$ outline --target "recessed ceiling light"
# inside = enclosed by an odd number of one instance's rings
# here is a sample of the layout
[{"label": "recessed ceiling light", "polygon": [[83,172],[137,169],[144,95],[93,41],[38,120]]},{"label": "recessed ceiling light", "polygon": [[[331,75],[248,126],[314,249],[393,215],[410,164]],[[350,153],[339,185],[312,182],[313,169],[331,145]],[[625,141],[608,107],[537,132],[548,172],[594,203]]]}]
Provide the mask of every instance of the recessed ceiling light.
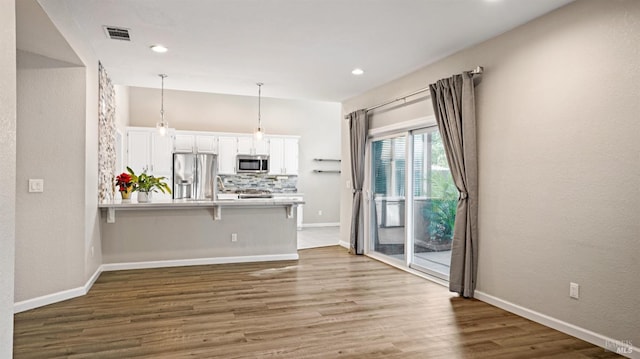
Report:
[{"label": "recessed ceiling light", "polygon": [[356,69],[352,70],[352,74],[358,76],[364,74],[364,71],[363,70],[359,68],[354,68]]},{"label": "recessed ceiling light", "polygon": [[158,45],[154,45],[150,46],[151,50],[157,53],[164,53],[168,51],[168,47],[167,49],[165,46],[157,44]]}]

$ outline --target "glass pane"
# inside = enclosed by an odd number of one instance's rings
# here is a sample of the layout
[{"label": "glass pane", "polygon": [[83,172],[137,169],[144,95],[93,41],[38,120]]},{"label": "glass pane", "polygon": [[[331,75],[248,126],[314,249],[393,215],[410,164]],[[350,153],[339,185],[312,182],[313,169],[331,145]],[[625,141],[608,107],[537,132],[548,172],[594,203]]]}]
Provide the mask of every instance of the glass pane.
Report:
[{"label": "glass pane", "polygon": [[406,144],[405,136],[374,141],[372,145],[372,180],[373,198],[371,212],[373,250],[380,253],[399,259],[404,260],[405,256],[405,192],[406,166],[405,162]]},{"label": "glass pane", "polygon": [[414,248],[412,262],[413,267],[436,275],[442,278],[448,279],[451,254],[451,246],[458,196],[458,192],[452,179],[441,138],[437,129],[423,134],[414,135],[413,183],[414,187],[413,210],[414,215],[413,242]]}]

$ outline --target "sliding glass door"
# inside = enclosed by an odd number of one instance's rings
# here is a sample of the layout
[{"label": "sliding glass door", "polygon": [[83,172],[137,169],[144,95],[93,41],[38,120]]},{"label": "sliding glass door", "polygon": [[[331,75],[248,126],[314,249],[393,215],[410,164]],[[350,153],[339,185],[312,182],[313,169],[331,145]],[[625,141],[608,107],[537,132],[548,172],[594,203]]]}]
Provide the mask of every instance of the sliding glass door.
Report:
[{"label": "sliding glass door", "polygon": [[381,138],[375,138],[371,141],[370,156],[370,195],[369,207],[369,245],[370,251],[400,265],[411,267],[442,279],[448,279],[452,237],[458,194],[450,173],[440,135],[436,127],[430,127]]},{"label": "sliding glass door", "polygon": [[451,176],[441,138],[437,128],[433,127],[413,134],[413,169],[412,173],[413,191],[412,205],[413,209],[413,246],[411,266],[416,269],[424,271],[443,279],[448,279],[451,254],[451,244],[457,204],[458,192]]},{"label": "sliding glass door", "polygon": [[370,218],[373,229],[372,234],[372,247],[375,252],[397,259],[405,260],[405,213],[406,207],[405,198],[406,176],[406,136],[397,136],[373,141],[371,149],[372,165],[372,179],[371,187],[372,199],[370,207],[371,213]]}]

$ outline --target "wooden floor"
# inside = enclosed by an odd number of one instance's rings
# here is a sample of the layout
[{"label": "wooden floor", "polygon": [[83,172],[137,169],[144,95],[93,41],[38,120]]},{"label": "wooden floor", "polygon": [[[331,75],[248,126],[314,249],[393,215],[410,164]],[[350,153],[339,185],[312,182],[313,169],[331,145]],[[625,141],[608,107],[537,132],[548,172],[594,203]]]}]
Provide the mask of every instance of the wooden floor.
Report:
[{"label": "wooden floor", "polygon": [[300,250],[300,261],[182,267],[103,273],[86,296],[17,314],[15,318],[14,358],[184,358],[518,358],[608,358],[617,356],[600,348],[478,301],[458,298],[448,292],[446,288],[365,257],[348,255],[343,248],[335,247]]}]

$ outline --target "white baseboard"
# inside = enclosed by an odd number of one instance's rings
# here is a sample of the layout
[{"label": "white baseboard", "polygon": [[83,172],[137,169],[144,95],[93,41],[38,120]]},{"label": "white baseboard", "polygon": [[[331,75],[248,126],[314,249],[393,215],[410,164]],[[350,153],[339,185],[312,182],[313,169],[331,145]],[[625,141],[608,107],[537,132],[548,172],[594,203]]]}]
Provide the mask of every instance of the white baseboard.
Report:
[{"label": "white baseboard", "polygon": [[640,348],[634,346],[630,343],[621,342],[627,338],[616,340],[594,332],[563,321],[518,305],[493,296],[480,291],[475,291],[474,296],[477,299],[512,313],[580,339],[608,350],[630,358],[640,359]]},{"label": "white baseboard", "polygon": [[260,255],[250,256],[222,257],[174,260],[151,261],[139,262],[113,263],[104,264],[101,266],[103,271],[111,271],[122,270],[155,268],[168,267],[187,266],[202,265],[217,264],[240,263],[259,262],[270,261],[299,260],[299,257],[297,253],[292,253],[288,254]]},{"label": "white baseboard", "polygon": [[339,241],[339,245],[345,248],[349,249],[350,248],[350,244],[349,242],[341,241],[343,240]]},{"label": "white baseboard", "polygon": [[99,277],[103,270],[102,271],[102,266],[99,266],[94,273],[89,279],[85,285],[84,288],[85,294],[88,293],[91,288],[96,281]]},{"label": "white baseboard", "polygon": [[331,222],[329,223],[304,223],[302,224],[302,228],[309,228],[328,227],[339,227],[341,223],[337,222]]},{"label": "white baseboard", "polygon": [[63,301],[77,297],[82,296],[87,294],[99,276],[102,271],[101,267],[98,267],[94,273],[83,286],[62,291],[14,303],[14,313],[20,313],[32,309]]}]

